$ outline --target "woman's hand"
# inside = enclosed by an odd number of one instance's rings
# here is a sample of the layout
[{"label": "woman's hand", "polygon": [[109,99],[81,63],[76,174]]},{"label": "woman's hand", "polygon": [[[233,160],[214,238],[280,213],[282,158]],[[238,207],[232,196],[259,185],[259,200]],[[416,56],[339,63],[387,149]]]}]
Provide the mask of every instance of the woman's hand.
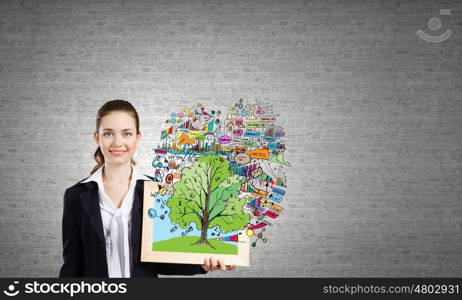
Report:
[{"label": "woman's hand", "polygon": [[229,265],[225,266],[222,260],[218,259],[216,259],[213,257],[208,257],[210,258],[205,258],[204,263],[204,265],[200,266],[206,271],[211,271],[220,270],[224,271],[226,270],[230,271],[235,269],[236,267],[236,265]]}]

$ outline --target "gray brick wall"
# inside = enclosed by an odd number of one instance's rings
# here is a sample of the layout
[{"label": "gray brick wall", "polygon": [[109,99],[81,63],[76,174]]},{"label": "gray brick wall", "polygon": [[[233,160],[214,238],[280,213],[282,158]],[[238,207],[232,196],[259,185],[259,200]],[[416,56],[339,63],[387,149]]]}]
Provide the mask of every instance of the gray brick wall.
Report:
[{"label": "gray brick wall", "polygon": [[[139,111],[144,139],[136,157],[144,171],[150,171],[151,147],[158,139],[164,115],[172,109],[201,102],[210,107],[227,106],[238,99],[271,101],[280,114],[280,121],[288,133],[288,158],[296,167],[289,170],[289,192],[284,204],[285,211],[268,234],[269,241],[251,251],[251,267],[206,276],[260,277],[393,276],[462,276],[462,117],[461,94],[462,5],[460,1],[343,1],[339,0],[295,1],[190,1],[186,0],[170,1],[29,1],[0,1],[0,187],[0,276],[57,276],[61,261],[61,233],[62,197],[65,189],[86,176],[93,166],[92,153],[95,147],[91,137],[96,111],[105,100],[117,98],[129,99]],[[444,25],[435,35],[451,28],[453,35],[442,43],[429,43],[419,38],[415,31],[421,28],[429,32],[427,21],[432,17],[439,17]],[[440,15],[440,9],[451,9],[451,15]]]}]

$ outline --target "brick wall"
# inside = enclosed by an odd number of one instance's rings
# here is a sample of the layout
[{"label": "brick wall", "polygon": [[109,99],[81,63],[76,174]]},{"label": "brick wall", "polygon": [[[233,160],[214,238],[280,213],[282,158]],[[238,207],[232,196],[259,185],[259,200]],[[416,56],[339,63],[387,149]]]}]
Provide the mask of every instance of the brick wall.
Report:
[{"label": "brick wall", "polygon": [[[457,1],[325,1],[177,1],[0,1],[0,8],[0,238],[0,276],[56,276],[62,262],[61,227],[63,191],[87,175],[93,166],[92,154],[96,147],[91,137],[97,109],[107,100],[118,98],[130,100],[140,113],[143,141],[136,157],[143,171],[150,172],[151,148],[159,139],[162,122],[167,112],[200,102],[210,107],[227,107],[238,99],[271,101],[280,115],[280,124],[287,129],[287,158],[295,166],[288,171],[289,192],[283,204],[284,212],[267,234],[268,241],[251,251],[251,266],[227,273],[214,273],[206,276],[260,277],[391,276],[462,276],[462,117],[461,94],[462,4]],[[426,22],[433,17],[439,17],[444,25],[434,35],[450,29],[454,32],[448,40],[438,43],[425,42],[415,32],[420,28],[431,34]],[[440,15],[440,9],[451,9],[451,15]]]}]

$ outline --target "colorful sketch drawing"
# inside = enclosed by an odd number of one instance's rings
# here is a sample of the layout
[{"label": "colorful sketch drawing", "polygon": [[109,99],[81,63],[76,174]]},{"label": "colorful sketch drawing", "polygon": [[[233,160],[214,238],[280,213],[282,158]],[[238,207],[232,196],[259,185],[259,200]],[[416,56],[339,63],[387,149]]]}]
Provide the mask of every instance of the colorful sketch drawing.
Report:
[{"label": "colorful sketch drawing", "polygon": [[224,259],[225,263],[248,266],[250,246],[255,247],[260,243],[267,243],[266,233],[273,220],[279,217],[283,209],[281,203],[286,194],[286,179],[284,168],[291,165],[282,157],[286,149],[284,141],[285,133],[282,127],[276,125],[276,117],[271,105],[258,103],[251,105],[241,99],[223,115],[220,110],[206,110],[202,104],[171,113],[166,121],[166,127],[161,133],[159,146],[154,149],[153,172],[154,182],[145,182],[143,221],[142,261],[168,262],[202,264],[205,257],[213,256]]}]

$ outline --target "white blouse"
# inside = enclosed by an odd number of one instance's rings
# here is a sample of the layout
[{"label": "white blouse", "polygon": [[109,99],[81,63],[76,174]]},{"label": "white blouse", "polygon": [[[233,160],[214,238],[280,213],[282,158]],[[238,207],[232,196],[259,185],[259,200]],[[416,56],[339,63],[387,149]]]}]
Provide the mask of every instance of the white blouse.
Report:
[{"label": "white blouse", "polygon": [[139,172],[136,166],[132,166],[132,175],[128,191],[122,201],[120,208],[116,208],[115,205],[105,192],[102,176],[103,167],[100,168],[82,183],[93,181],[97,183],[98,186],[99,200],[106,244],[106,254],[108,269],[108,273],[109,277],[126,278],[130,277],[131,271],[131,251],[129,242],[131,237],[131,214],[134,198],[134,192],[137,180],[151,180]]}]

